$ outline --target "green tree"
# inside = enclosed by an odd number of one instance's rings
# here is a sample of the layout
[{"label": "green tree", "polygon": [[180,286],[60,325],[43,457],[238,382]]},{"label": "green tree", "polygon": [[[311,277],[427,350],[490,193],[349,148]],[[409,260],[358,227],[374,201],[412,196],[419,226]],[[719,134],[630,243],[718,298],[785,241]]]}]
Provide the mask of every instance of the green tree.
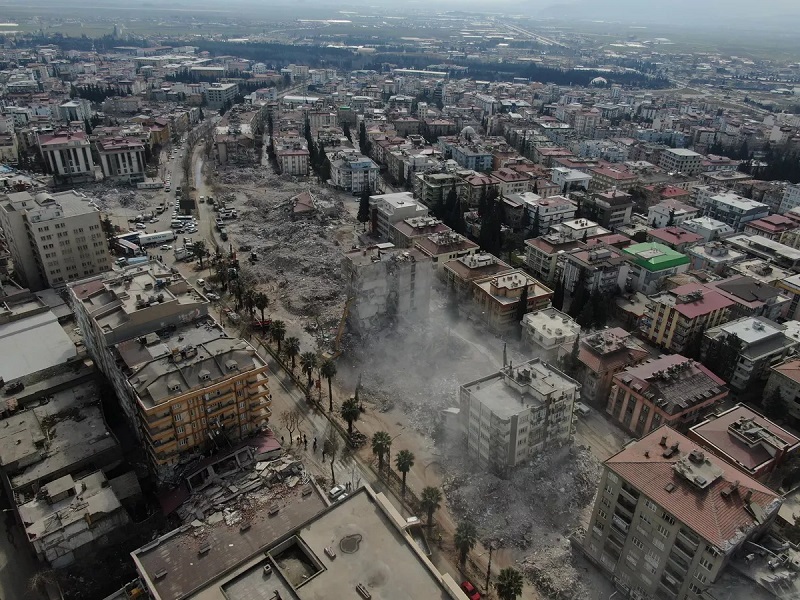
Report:
[{"label": "green tree", "polygon": [[454,535],[454,541],[459,557],[459,564],[462,571],[464,570],[468,554],[473,550],[477,542],[477,531],[475,525],[469,521],[461,521],[458,525]]},{"label": "green tree", "polygon": [[763,405],[764,415],[768,418],[772,420],[780,418],[784,415],[784,400],[780,388],[776,386],[770,394],[763,399]]},{"label": "green tree", "polygon": [[563,364],[564,372],[571,377],[576,378],[576,376],[580,367],[580,341],[579,336],[576,336],[570,353],[564,356],[562,360]]},{"label": "green tree", "polygon": [[379,463],[379,470],[382,470],[385,462],[390,452],[392,441],[390,435],[384,431],[377,431],[372,438],[372,450],[374,455],[378,457]]},{"label": "green tree", "polygon": [[281,343],[285,337],[286,331],[286,326],[284,322],[280,320],[276,320],[272,322],[270,329],[270,335],[273,341],[276,342],[279,354],[281,350]]},{"label": "green tree", "polygon": [[666,226],[669,227],[673,226],[675,223],[675,212],[674,208],[669,210],[669,217]]},{"label": "green tree", "polygon": [[355,397],[351,397],[343,402],[340,408],[340,416],[348,424],[348,435],[352,436],[353,428],[353,423],[359,419],[361,412],[357,399]]},{"label": "green tree", "polygon": [[437,488],[432,486],[427,486],[422,491],[420,499],[421,508],[426,511],[427,517],[427,526],[430,532],[433,525],[433,514],[440,507],[442,499],[441,491]]},{"label": "green tree", "polygon": [[91,135],[93,130],[91,125],[89,119],[85,119],[84,121],[84,125],[85,131],[87,135]]},{"label": "green tree", "polygon": [[351,133],[350,129],[349,124],[346,120],[342,122],[342,127],[343,133],[346,138],[352,142]]},{"label": "green tree", "polygon": [[359,208],[357,216],[357,220],[364,225],[364,230],[366,230],[366,224],[370,219],[370,191],[368,187],[365,187],[360,197]]},{"label": "green tree", "polygon": [[508,567],[501,570],[495,585],[500,600],[514,600],[522,594],[523,586],[523,578],[521,573],[515,569]]},{"label": "green tree", "polygon": [[541,228],[541,221],[538,204],[537,205],[530,228],[530,238],[538,238],[541,234],[540,230]]},{"label": "green tree", "polygon": [[292,336],[285,339],[284,346],[284,350],[286,354],[291,360],[291,368],[293,372],[296,365],[296,358],[300,353],[300,340],[296,337]]},{"label": "green tree", "polygon": [[451,223],[451,227],[457,234],[466,235],[467,231],[466,222],[464,218],[464,211],[460,199],[457,199],[454,211],[450,219]]},{"label": "green tree", "polygon": [[203,270],[203,260],[207,253],[206,244],[204,240],[196,240],[190,246],[192,255],[196,258],[198,258],[200,263],[200,269]]},{"label": "green tree", "polygon": [[586,270],[581,268],[579,271],[571,297],[568,314],[574,318],[576,318],[581,312],[589,299],[589,295],[586,286]]},{"label": "green tree", "polygon": [[458,202],[458,198],[455,185],[453,185],[450,189],[447,195],[444,208],[444,213],[448,226],[451,218],[457,207]]},{"label": "green tree", "polygon": [[337,368],[333,360],[329,359],[325,359],[320,366],[320,374],[327,379],[329,395],[329,411],[333,412],[332,386],[332,380],[335,376],[337,372]]},{"label": "green tree", "polygon": [[105,215],[101,221],[101,225],[103,232],[105,235],[110,248],[113,248],[114,241],[116,236],[115,228],[109,216]]},{"label": "green tree", "polygon": [[311,387],[313,370],[317,367],[317,357],[315,353],[311,351],[306,351],[300,355],[299,359],[302,371],[306,374],[308,379],[307,383],[309,387]]},{"label": "green tree", "polygon": [[259,310],[261,317],[261,327],[263,331],[265,324],[265,311],[269,303],[268,298],[266,294],[262,292],[255,293],[254,302],[254,306]]},{"label": "green tree", "polygon": [[402,474],[402,480],[401,497],[404,498],[406,487],[406,482],[407,474],[414,465],[415,458],[414,454],[409,450],[405,449],[399,451],[395,458],[395,462],[397,469]]},{"label": "green tree", "polygon": [[359,148],[361,153],[365,156],[369,156],[370,150],[370,143],[367,135],[365,121],[362,120],[359,130]]}]

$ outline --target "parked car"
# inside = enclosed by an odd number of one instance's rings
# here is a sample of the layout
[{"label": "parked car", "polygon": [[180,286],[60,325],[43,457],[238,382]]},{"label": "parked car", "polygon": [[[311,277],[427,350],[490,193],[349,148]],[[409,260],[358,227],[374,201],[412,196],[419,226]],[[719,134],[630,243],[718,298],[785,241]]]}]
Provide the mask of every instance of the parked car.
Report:
[{"label": "parked car", "polygon": [[204,287],[205,285],[205,280],[201,278],[197,280],[197,285],[200,287]]},{"label": "parked car", "polygon": [[19,381],[11,384],[6,388],[5,393],[6,395],[10,395],[18,392],[23,390],[25,386],[23,382]]},{"label": "parked car", "polygon": [[346,490],[345,486],[341,485],[337,485],[328,491],[328,495],[331,500],[335,501],[344,494]]},{"label": "parked car", "polygon": [[217,301],[221,298],[220,297],[217,293],[209,292],[205,294],[207,298],[212,301]]},{"label": "parked car", "polygon": [[475,587],[469,580],[462,582],[461,587],[462,590],[467,596],[471,600],[480,600],[481,596]]},{"label": "parked car", "polygon": [[163,251],[167,251],[172,249],[172,246],[170,245],[165,244],[160,247],[160,249]]},{"label": "parked car", "polygon": [[144,223],[137,222],[136,224],[136,228],[138,229],[142,229],[142,230],[146,229],[147,225]]}]

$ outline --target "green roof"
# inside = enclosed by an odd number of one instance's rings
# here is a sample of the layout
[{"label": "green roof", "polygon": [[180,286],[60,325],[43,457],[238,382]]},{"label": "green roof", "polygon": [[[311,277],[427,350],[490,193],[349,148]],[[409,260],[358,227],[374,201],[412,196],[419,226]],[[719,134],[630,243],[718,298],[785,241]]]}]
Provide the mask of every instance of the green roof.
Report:
[{"label": "green roof", "polygon": [[622,251],[632,262],[650,271],[659,271],[679,266],[690,263],[690,259],[683,254],[674,250],[666,245],[654,242],[647,242],[632,245],[625,248]]}]

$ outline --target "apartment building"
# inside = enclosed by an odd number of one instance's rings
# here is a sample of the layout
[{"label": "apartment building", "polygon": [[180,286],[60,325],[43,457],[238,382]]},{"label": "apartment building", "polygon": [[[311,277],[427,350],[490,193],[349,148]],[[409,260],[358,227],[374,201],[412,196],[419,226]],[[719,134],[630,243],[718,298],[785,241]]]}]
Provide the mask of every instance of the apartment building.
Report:
[{"label": "apartment building", "polygon": [[522,337],[537,357],[553,363],[558,356],[558,351],[562,344],[571,347],[575,340],[579,336],[581,328],[571,317],[552,307],[539,310],[525,314],[522,321]]},{"label": "apartment building", "polygon": [[665,278],[688,271],[690,261],[687,256],[655,241],[630,245],[621,251],[630,264],[630,268],[626,281],[626,287],[630,290],[650,294],[654,293]]},{"label": "apartment building", "polygon": [[420,202],[429,207],[433,207],[445,200],[451,189],[455,188],[458,197],[462,197],[462,189],[466,184],[463,179],[454,173],[431,173],[417,172],[413,177],[414,197],[420,200]]},{"label": "apartment building", "polygon": [[689,248],[684,251],[690,260],[690,270],[706,270],[719,275],[727,271],[730,267],[747,258],[745,254],[729,247],[718,241],[714,241],[703,244],[697,244]]},{"label": "apartment building", "polygon": [[790,319],[800,320],[800,275],[793,275],[775,283],[776,287],[781,290],[781,293],[789,297],[790,301],[785,316]]},{"label": "apartment building", "polygon": [[123,270],[72,283],[68,287],[77,322],[82,331],[87,350],[111,383],[130,426],[146,449],[151,467],[159,479],[170,477],[178,462],[231,444],[258,431],[270,418],[270,401],[266,364],[248,342],[230,337],[208,317],[208,301],[179,274],[173,273],[155,260],[147,264],[128,267]]},{"label": "apartment building", "polygon": [[649,342],[673,352],[683,352],[694,335],[701,330],[716,326],[727,321],[734,302],[714,289],[697,283],[690,283],[650,297],[646,305],[645,312],[639,323],[640,335]]},{"label": "apartment building", "polygon": [[145,179],[146,164],[144,143],[139,139],[132,137],[115,137],[98,140],[95,145],[100,158],[100,165],[104,179],[116,181],[139,182]]},{"label": "apartment building", "polygon": [[472,294],[472,282],[476,280],[497,275],[513,270],[509,265],[493,255],[485,252],[477,252],[444,263],[440,273],[444,278],[448,288],[458,297],[464,297]]},{"label": "apartment building", "polygon": [[[587,246],[580,241],[568,239],[558,234],[551,234],[533,239],[525,240],[525,263],[530,272],[542,281],[550,283],[560,280],[563,266],[563,256],[572,251],[583,249]],[[559,270],[559,259],[562,259],[562,266]]]},{"label": "apartment building", "polygon": [[758,235],[750,236],[741,234],[731,236],[725,239],[725,243],[736,250],[742,251],[751,256],[765,260],[781,268],[796,271],[800,270],[800,249],[796,249]]},{"label": "apartment building", "polygon": [[747,235],[759,235],[768,239],[778,241],[783,243],[783,235],[787,232],[794,232],[800,225],[796,220],[783,215],[774,214],[766,217],[748,222],[743,229],[743,233]]},{"label": "apartment building", "polygon": [[204,90],[208,107],[212,109],[219,109],[223,107],[233,105],[235,99],[239,92],[239,88],[237,83],[213,83]]},{"label": "apartment building", "polygon": [[617,249],[610,246],[595,246],[589,248],[573,250],[563,255],[563,280],[565,289],[574,294],[582,277],[586,290],[590,293],[598,292],[602,294],[614,295],[620,290],[620,282],[623,276],[621,270],[625,262]]},{"label": "apartment building", "polygon": [[360,195],[364,190],[373,191],[377,190],[378,177],[380,169],[376,163],[369,158],[359,154],[349,153],[336,153],[331,159],[331,181],[334,187],[350,192],[355,195]]},{"label": "apartment building", "polygon": [[[632,334],[619,327],[599,330],[582,338],[579,344],[578,367],[574,377],[581,385],[581,399],[601,409],[605,407],[612,382],[613,376],[628,367],[639,364],[650,358],[650,354],[637,340]],[[572,352],[572,344],[566,343],[561,345],[559,352],[561,358]]]},{"label": "apartment building", "polygon": [[662,151],[659,159],[658,166],[664,170],[671,173],[679,173],[690,176],[699,174],[702,170],[702,155],[690,150],[681,148],[670,148]]},{"label": "apartment building", "polygon": [[755,221],[769,217],[769,207],[765,204],[751,200],[730,192],[711,195],[703,205],[703,215],[724,222],[736,231],[742,231],[749,222]]},{"label": "apartment building", "polygon": [[643,436],[665,424],[678,429],[696,423],[710,407],[726,398],[729,390],[725,382],[700,363],[677,354],[660,356],[640,365],[629,367],[614,376],[605,411],[624,428],[636,436]]},{"label": "apartment building", "polygon": [[389,242],[400,248],[406,248],[413,247],[415,240],[430,235],[452,231],[448,226],[438,219],[432,216],[425,216],[423,217],[411,217],[398,222],[392,225],[389,231]]},{"label": "apartment building", "polygon": [[505,367],[501,371],[462,385],[459,391],[460,415],[467,442],[467,453],[482,467],[504,475],[518,465],[528,461],[551,447],[569,443],[573,435],[573,406],[581,387],[578,383],[557,369],[539,359],[534,359],[518,365]]},{"label": "apartment building", "polygon": [[552,225],[551,232],[558,235],[567,240],[580,240],[584,242],[590,239],[608,235],[611,232],[594,221],[584,218],[579,218]]},{"label": "apartment building", "polygon": [[688,231],[680,227],[674,226],[670,226],[659,229],[653,229],[648,232],[647,237],[647,242],[656,242],[664,245],[680,253],[684,253],[692,246],[704,240],[701,235]]},{"label": "apartment building", "polygon": [[531,192],[527,192],[520,194],[510,195],[506,198],[521,205],[528,211],[528,221],[532,224],[538,212],[539,230],[542,235],[547,233],[552,227],[561,223],[574,220],[576,209],[575,205],[568,199],[559,195],[555,195],[545,198]]},{"label": "apartment building", "polygon": [[705,241],[709,242],[718,240],[734,234],[735,230],[729,225],[721,221],[708,217],[703,216],[699,217],[695,217],[684,220],[680,225],[681,228],[702,236]]},{"label": "apartment building", "polygon": [[777,388],[781,395],[783,413],[795,428],[800,421],[800,359],[792,357],[787,359],[781,363],[771,367],[763,393],[763,398],[769,398]]},{"label": "apartment building", "polygon": [[297,143],[289,147],[280,148],[276,149],[275,154],[278,164],[281,173],[296,176],[307,176],[309,172],[309,150],[302,145]]},{"label": "apartment building", "polygon": [[399,192],[395,193],[383,194],[370,196],[372,233],[380,239],[390,241],[395,237],[394,226],[409,220],[423,219],[428,218],[428,209],[417,202],[409,192]]},{"label": "apartment building", "polygon": [[782,501],[776,493],[730,464],[709,455],[699,445],[670,428],[663,425],[605,461],[591,518],[583,544],[584,552],[631,598],[664,598],[679,600],[703,600],[709,597],[704,593],[722,574],[733,557],[766,532],[776,517]]},{"label": "apartment building", "polygon": [[730,318],[735,319],[747,316],[762,316],[772,320],[779,319],[788,309],[790,299],[788,295],[782,294],[780,289],[749,276],[736,274],[723,280],[711,281],[706,284],[709,288],[713,289],[734,302],[730,312]]},{"label": "apartment building", "polygon": [[431,260],[416,249],[396,249],[389,243],[367,248],[356,248],[345,253],[343,259],[343,274],[349,306],[348,323],[355,332],[362,332],[377,329],[402,319],[414,322],[424,321],[428,315],[433,273]]},{"label": "apartment building", "polygon": [[498,181],[498,187],[501,195],[507,197],[511,195],[524,194],[528,188],[530,178],[527,174],[519,172],[510,168],[502,168],[491,172],[492,176]]},{"label": "apartment building", "polygon": [[777,212],[781,214],[785,214],[791,210],[800,206],[800,184],[796,184],[792,185],[787,185],[785,189],[783,197]]},{"label": "apartment building", "polygon": [[39,136],[39,146],[48,173],[52,174],[56,183],[62,184],[86,182],[95,180],[95,166],[91,150],[91,145],[86,134],[80,131],[67,130]]},{"label": "apartment building", "polygon": [[787,333],[787,328],[764,317],[744,317],[707,329],[704,334],[703,347],[704,357],[711,351],[711,347],[732,338],[738,342],[739,349],[736,358],[736,363],[729,379],[730,387],[743,392],[750,386],[763,381],[768,376],[770,367],[779,364],[796,349],[800,341]]},{"label": "apartment building", "polygon": [[434,233],[420,237],[415,240],[414,245],[420,252],[431,260],[434,266],[464,256],[474,254],[480,250],[479,245],[463,236],[453,231],[441,231],[443,232]]},{"label": "apartment building", "polygon": [[686,220],[694,218],[700,211],[696,208],[683,203],[677,200],[667,199],[649,207],[647,218],[648,223],[655,228],[660,228],[673,225],[678,226],[682,224]]},{"label": "apartment building", "polygon": [[578,170],[562,167],[556,167],[551,170],[551,178],[553,183],[557,185],[559,190],[566,195],[570,191],[576,191],[580,189],[588,190],[592,177],[591,175]]},{"label": "apartment building", "polygon": [[733,407],[718,413],[712,413],[702,422],[690,428],[688,437],[718,457],[754,478],[762,481],[772,472],[800,450],[800,438],[782,428],[773,422],[743,404],[739,403]]},{"label": "apartment building", "polygon": [[517,311],[524,291],[527,295],[525,313],[544,308],[550,305],[553,291],[520,269],[516,269],[501,274],[474,280],[472,288],[480,318],[486,322],[490,328],[496,331],[506,331],[518,326]]},{"label": "apartment building", "polygon": [[75,191],[67,191],[52,194],[41,192],[34,196],[27,192],[18,192],[6,195],[0,201],[0,220],[14,264],[15,272],[26,286],[35,291],[50,287],[62,287],[65,283],[97,274],[110,269],[112,261],[107,240],[101,225],[101,215],[93,200]]}]

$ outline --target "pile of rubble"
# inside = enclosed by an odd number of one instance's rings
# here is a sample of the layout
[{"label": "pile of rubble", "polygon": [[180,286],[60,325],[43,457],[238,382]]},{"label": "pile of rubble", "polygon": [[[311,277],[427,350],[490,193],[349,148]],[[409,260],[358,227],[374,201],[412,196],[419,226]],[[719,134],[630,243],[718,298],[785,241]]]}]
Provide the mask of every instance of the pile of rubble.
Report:
[{"label": "pile of rubble", "polygon": [[152,192],[148,193],[136,190],[132,188],[121,188],[107,182],[104,182],[81,187],[81,191],[87,195],[96,199],[96,202],[101,211],[112,212],[121,208],[133,211],[143,211],[152,205],[155,197]]},{"label": "pile of rubble", "polygon": [[309,481],[309,477],[300,461],[287,455],[275,460],[256,463],[253,469],[244,469],[222,476],[203,489],[196,492],[175,511],[182,522],[189,522],[198,530],[198,534],[203,532],[205,526],[214,526],[223,521],[230,526],[250,517],[263,507],[288,494],[290,489]]},{"label": "pile of rubble", "polygon": [[291,314],[318,317],[326,330],[338,324],[345,298],[341,275],[342,248],[350,245],[355,222],[349,215],[339,194],[329,190],[318,190],[314,192],[316,199],[325,201],[332,209],[309,218],[292,220],[293,197],[308,189],[308,183],[287,182],[277,190],[271,179],[267,190],[246,190],[236,196],[246,197],[238,220],[227,225],[228,233],[238,247],[250,247],[259,257],[250,267],[259,281],[275,282],[278,299]]},{"label": "pile of rubble", "polygon": [[566,447],[553,450],[514,470],[507,480],[488,473],[476,471],[472,462],[463,456],[463,448],[449,448],[445,461],[447,476],[442,486],[451,510],[459,520],[469,520],[475,523],[484,542],[493,541],[507,548],[514,548],[523,561],[524,570],[531,580],[550,598],[561,600],[588,598],[586,586],[580,580],[581,573],[575,568],[568,538],[579,526],[580,515],[592,502],[597,484],[600,463],[583,447]]}]

